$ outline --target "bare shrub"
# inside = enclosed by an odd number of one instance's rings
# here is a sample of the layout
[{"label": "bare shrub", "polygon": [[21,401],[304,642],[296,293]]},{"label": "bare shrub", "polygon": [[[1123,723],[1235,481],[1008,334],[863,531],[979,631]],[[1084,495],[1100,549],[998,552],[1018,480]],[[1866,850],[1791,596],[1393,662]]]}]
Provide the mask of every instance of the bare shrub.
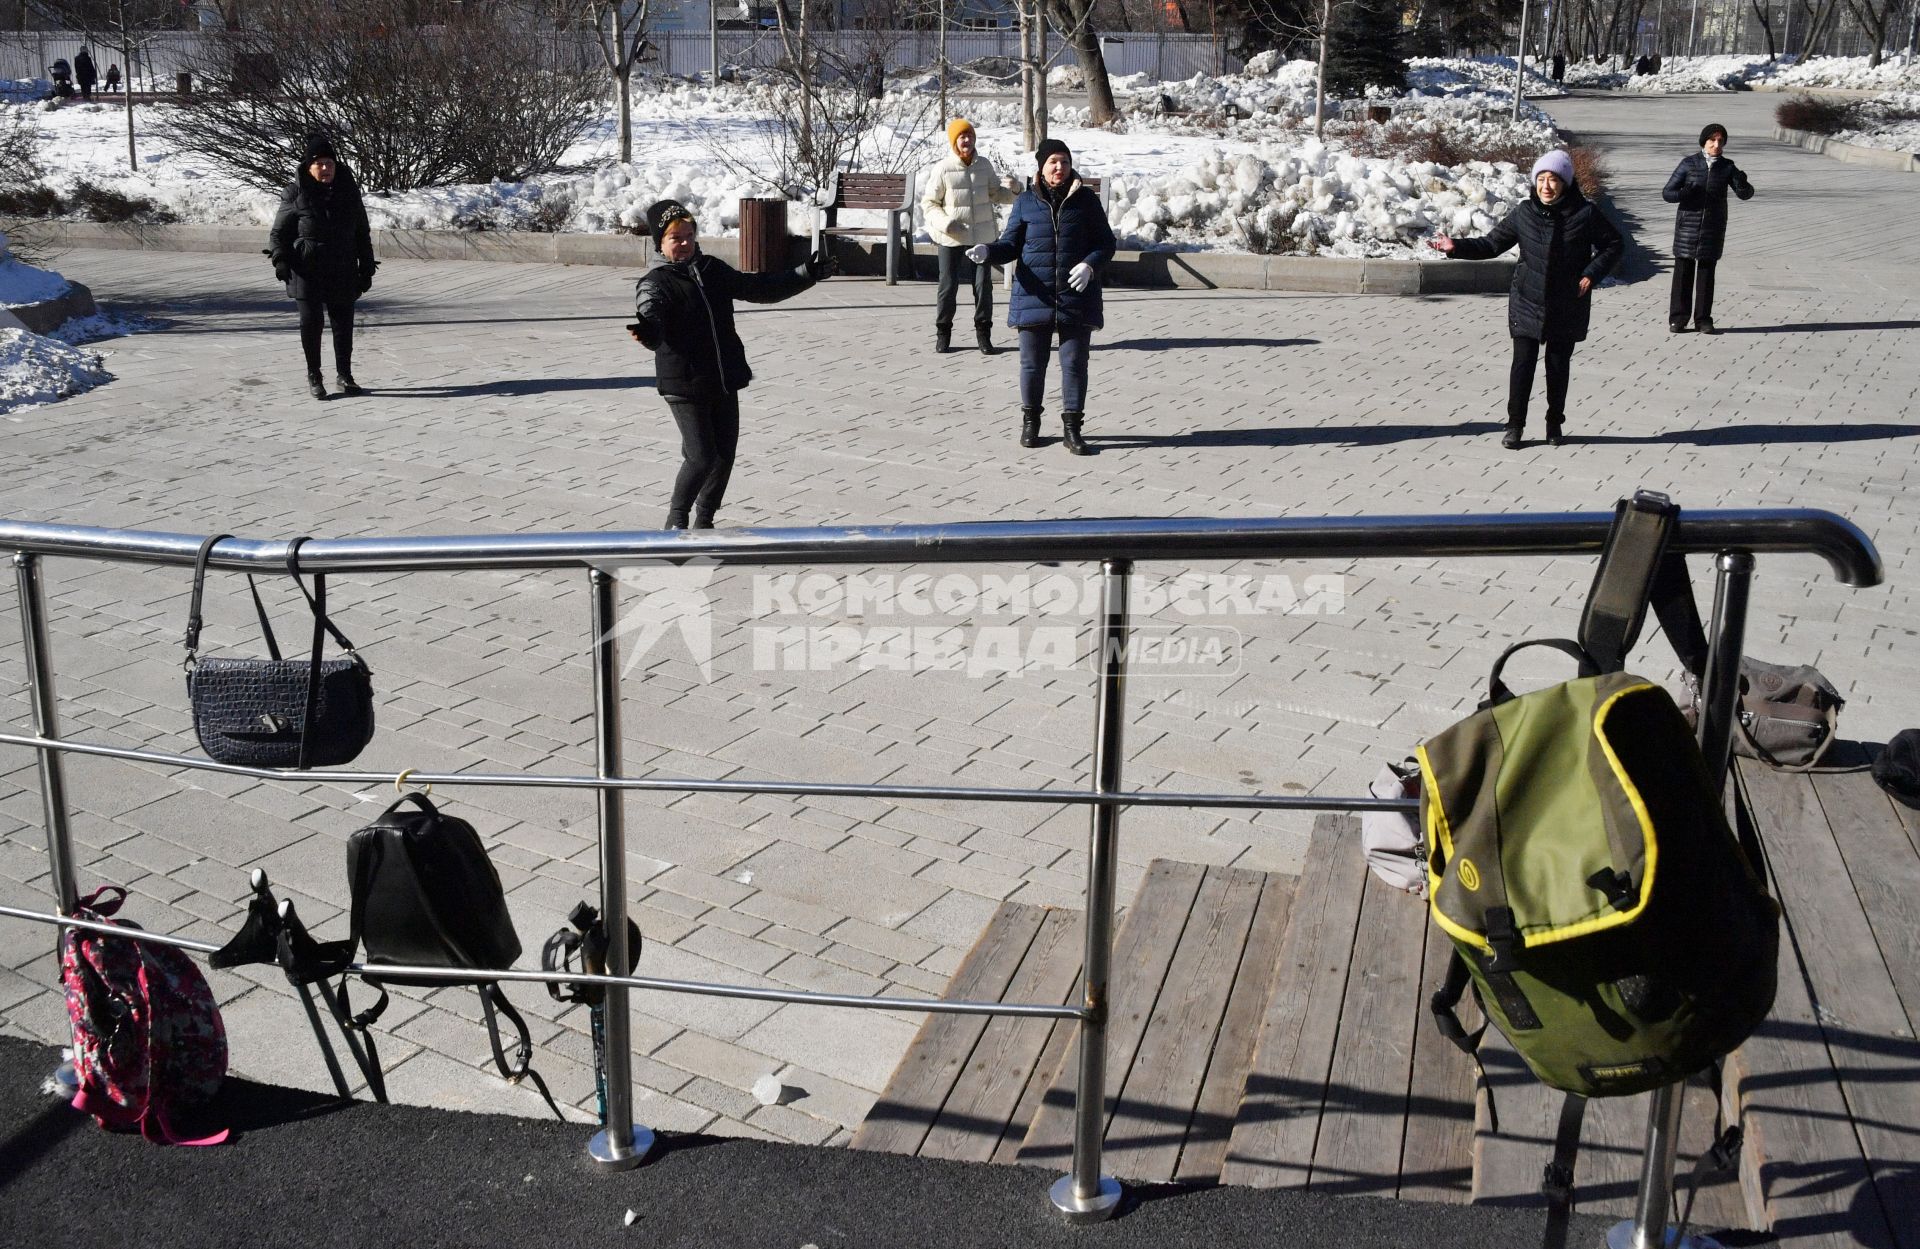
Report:
[{"label": "bare shrub", "polygon": [[563,188],[546,188],[534,206],[527,212],[522,227],[530,232],[551,233],[563,232],[572,219],[577,203],[572,192]]},{"label": "bare shrub", "polygon": [[284,186],[291,176],[303,135],[317,130],[331,136],[365,187],[377,191],[494,180],[519,181],[552,170],[598,114],[602,80],[577,41],[552,38],[501,17],[492,5],[451,7],[444,25],[424,26],[410,22],[408,0],[264,0],[249,9],[249,28],[207,45],[192,70],[210,87],[183,100],[170,129],[173,141],[264,190]]},{"label": "bare shrub", "polygon": [[45,230],[32,220],[50,215],[59,198],[40,183],[45,174],[40,158],[44,137],[37,114],[30,105],[0,104],[0,231],[6,232],[8,249],[27,264],[42,264],[51,256],[52,246]]},{"label": "bare shrub", "polygon": [[1807,95],[1795,95],[1781,102],[1775,109],[1775,122],[1783,128],[1823,135],[1832,135],[1858,127],[1861,113],[1859,102],[1835,100]]},{"label": "bare shrub", "polygon": [[1583,194],[1590,199],[1596,199],[1603,194],[1611,171],[1603,155],[1593,148],[1582,146],[1574,146],[1568,150],[1574,164],[1575,180]]}]

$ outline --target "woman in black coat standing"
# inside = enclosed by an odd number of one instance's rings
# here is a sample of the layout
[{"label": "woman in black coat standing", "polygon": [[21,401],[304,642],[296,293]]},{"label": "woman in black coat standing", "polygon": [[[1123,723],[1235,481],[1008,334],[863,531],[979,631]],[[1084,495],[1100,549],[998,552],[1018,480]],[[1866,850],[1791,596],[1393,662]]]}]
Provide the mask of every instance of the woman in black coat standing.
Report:
[{"label": "woman in black coat standing", "polygon": [[1518,205],[1484,238],[1455,240],[1443,235],[1431,240],[1430,246],[1457,259],[1489,259],[1518,244],[1521,256],[1512,276],[1508,321],[1514,348],[1503,447],[1520,448],[1536,365],[1544,345],[1547,392],[1546,434],[1550,445],[1561,446],[1573,346],[1587,337],[1592,288],[1615,269],[1624,251],[1624,236],[1578,188],[1569,154],[1558,149],[1541,157],[1532,168],[1534,188],[1527,202]]},{"label": "woman in black coat standing", "polygon": [[318,400],[329,397],[322,380],[320,346],[324,323],[331,322],[338,389],[345,396],[365,394],[353,377],[351,368],[355,301],[371,287],[376,267],[369,224],[358,184],[325,135],[313,134],[305,139],[296,180],[284,190],[271,232],[268,252],[276,275],[299,307],[301,342],[307,368],[309,392]]},{"label": "woman in black coat standing", "polygon": [[1668,319],[1671,333],[1687,332],[1689,319],[1700,333],[1717,334],[1712,315],[1716,265],[1723,252],[1727,222],[1727,194],[1730,188],[1743,202],[1756,193],[1746,174],[1722,154],[1729,134],[1724,126],[1712,124],[1701,130],[1700,150],[1682,159],[1663,189],[1663,199],[1678,206],[1673,247],[1675,261]]}]

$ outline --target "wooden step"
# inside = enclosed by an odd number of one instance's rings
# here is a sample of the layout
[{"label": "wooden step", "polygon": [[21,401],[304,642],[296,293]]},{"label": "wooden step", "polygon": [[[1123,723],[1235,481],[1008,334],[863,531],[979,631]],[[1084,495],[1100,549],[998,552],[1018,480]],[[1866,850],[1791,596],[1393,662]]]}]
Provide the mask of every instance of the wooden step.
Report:
[{"label": "wooden step", "polygon": [[1444,962],[1433,962],[1425,904],[1366,872],[1357,818],[1325,814],[1317,820],[1277,967],[1264,1025],[1222,1174],[1225,1183],[1464,1202],[1467,1195],[1472,1116],[1471,1066],[1426,1023],[1425,996]]}]

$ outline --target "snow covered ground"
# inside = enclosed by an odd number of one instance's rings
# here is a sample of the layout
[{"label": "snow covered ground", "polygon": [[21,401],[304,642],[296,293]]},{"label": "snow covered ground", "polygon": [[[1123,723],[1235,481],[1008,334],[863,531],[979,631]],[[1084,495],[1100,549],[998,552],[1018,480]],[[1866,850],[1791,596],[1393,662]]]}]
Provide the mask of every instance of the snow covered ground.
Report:
[{"label": "snow covered ground", "polygon": [[1568,64],[1564,79],[1568,87],[1617,89],[1653,93],[1714,92],[1744,90],[1762,84],[1771,86],[1881,91],[1904,88],[1920,91],[1920,60],[1907,66],[1897,57],[1889,58],[1880,66],[1869,69],[1867,57],[1817,57],[1799,64],[1790,55],[1771,60],[1762,53],[1689,57],[1664,55],[1658,74],[1635,75],[1615,59],[1597,64],[1587,59]]},{"label": "snow covered ground", "polygon": [[[1114,82],[1127,120],[1108,130],[1090,127],[1085,107],[1061,104],[1050,111],[1050,133],[1071,145],[1078,168],[1113,180],[1111,219],[1127,244],[1194,248],[1265,248],[1340,255],[1433,256],[1418,244],[1436,228],[1462,232],[1483,228],[1526,195],[1526,173],[1510,164],[1417,159],[1423,151],[1544,151],[1556,142],[1547,117],[1529,104],[1515,126],[1496,65],[1415,63],[1408,94],[1387,101],[1395,118],[1389,127],[1339,115],[1333,100],[1325,142],[1312,136],[1314,65],[1266,57],[1239,74],[1160,83],[1136,74]],[[571,170],[523,183],[455,186],[366,198],[373,224],[383,228],[524,228],[536,211],[561,217],[570,232],[637,228],[647,203],[666,196],[688,202],[710,234],[737,231],[739,198],[771,193],[776,130],[751,86],[655,81],[634,98],[634,159],[619,163],[612,117],[597,122],[565,158]],[[118,105],[66,104],[50,112],[33,103],[0,106],[33,108],[47,137],[44,159],[56,190],[83,179],[158,203],[187,223],[269,225],[277,199],[176,148],[166,137],[167,104],[139,108],[138,170],[128,168],[124,115]],[[887,101],[875,141],[894,168],[916,168],[947,152],[925,81],[909,81]],[[982,150],[1004,171],[1030,177],[1032,158],[1020,149],[1018,100],[1004,95],[963,102],[980,131]]]},{"label": "snow covered ground", "polygon": [[[14,421],[16,410],[50,402],[87,389],[109,379],[98,353],[79,349],[79,343],[128,329],[105,315],[71,320],[50,335],[37,334],[23,327],[15,316],[0,316],[0,414]],[[72,284],[60,274],[22,263],[8,251],[5,236],[0,234],[0,308],[10,309],[58,298],[69,290]]]},{"label": "snow covered ground", "polygon": [[1864,146],[1908,152],[1920,152],[1920,91],[1890,92],[1863,103],[1863,125],[1857,129],[1843,131],[1833,136],[1837,141]]}]

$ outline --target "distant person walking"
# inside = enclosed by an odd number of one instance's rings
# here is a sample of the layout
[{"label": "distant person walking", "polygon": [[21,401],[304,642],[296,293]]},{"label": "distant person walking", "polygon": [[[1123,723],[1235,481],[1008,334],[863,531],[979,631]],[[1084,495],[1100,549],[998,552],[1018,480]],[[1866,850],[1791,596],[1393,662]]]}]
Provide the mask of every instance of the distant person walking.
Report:
[{"label": "distant person walking", "polygon": [[668,529],[711,529],[735,463],[740,423],[739,392],[747,387],[753,375],[735,325],[734,300],[771,304],[793,297],[830,275],[834,267],[824,251],[796,269],[754,274],[744,273],[698,249],[696,218],[681,202],[663,199],[646,208],[646,222],[660,260],[636,283],[636,321],[627,327],[631,336],[655,353],[655,388],[669,407],[682,439],[682,462],[673,487],[664,527]]},{"label": "distant person walking", "polygon": [[1082,437],[1092,332],[1103,327],[1102,273],[1117,245],[1098,195],[1076,176],[1067,144],[1050,138],[1040,142],[1035,154],[1039,170],[1032,186],[1017,197],[1003,233],[995,243],[972,246],[966,256],[975,263],[1016,264],[1010,296],[1009,325],[1019,332],[1021,357],[1022,447],[1038,447],[1048,363],[1056,337],[1060,348],[1063,443],[1074,456],[1092,454]]},{"label": "distant person walking", "polygon": [[1727,194],[1730,188],[1743,202],[1756,194],[1746,174],[1723,154],[1729,132],[1718,123],[1705,126],[1700,135],[1700,150],[1682,159],[1665,185],[1663,199],[1678,206],[1673,246],[1674,266],[1669,313],[1670,332],[1686,332],[1690,321],[1700,334],[1718,333],[1712,317],[1716,264],[1723,254],[1727,223]]},{"label": "distant person walking", "polygon": [[1552,79],[1557,84],[1563,82],[1566,65],[1566,59],[1564,52],[1556,51],[1552,58]]},{"label": "distant person walking", "polygon": [[82,100],[90,102],[93,98],[94,87],[98,81],[98,72],[94,62],[87,48],[83,47],[76,54],[73,64],[74,75]]},{"label": "distant person walking", "polygon": [[938,283],[936,296],[935,351],[943,354],[951,349],[951,332],[956,311],[958,283],[964,274],[973,285],[973,320],[977,345],[982,354],[992,354],[991,332],[993,291],[991,269],[967,259],[966,250],[974,245],[991,243],[999,233],[993,206],[1012,202],[1013,194],[1001,182],[988,158],[978,153],[976,130],[970,121],[957,117],[946,126],[952,154],[926,171],[921,205],[929,236],[938,249]]},{"label": "distant person walking", "polygon": [[269,254],[275,273],[299,308],[300,335],[310,394],[319,401],[329,398],[322,379],[320,347],[324,324],[331,324],[337,387],[342,396],[365,394],[352,375],[353,332],[356,300],[370,289],[376,268],[368,219],[357,182],[327,137],[316,132],[305,139],[295,180],[285,188],[270,234]]},{"label": "distant person walking", "polygon": [[1569,153],[1558,149],[1541,156],[1532,167],[1534,186],[1527,202],[1515,207],[1485,238],[1456,240],[1443,235],[1431,239],[1430,246],[1456,259],[1489,259],[1518,244],[1521,254],[1511,282],[1508,319],[1513,348],[1504,448],[1520,448],[1537,363],[1544,347],[1547,396],[1546,431],[1548,444],[1561,446],[1573,346],[1587,337],[1592,287],[1613,271],[1624,253],[1625,240],[1616,227],[1579,191]]}]

